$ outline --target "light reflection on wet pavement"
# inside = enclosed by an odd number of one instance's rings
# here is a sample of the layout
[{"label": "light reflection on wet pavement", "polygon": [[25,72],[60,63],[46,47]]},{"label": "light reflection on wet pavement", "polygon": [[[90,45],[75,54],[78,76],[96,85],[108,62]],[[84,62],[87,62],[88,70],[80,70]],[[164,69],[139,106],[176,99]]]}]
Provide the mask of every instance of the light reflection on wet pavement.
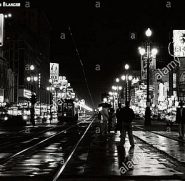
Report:
[{"label": "light reflection on wet pavement", "polygon": [[[120,139],[119,134],[110,134],[107,138],[97,134],[89,133],[89,131],[83,142],[80,144],[72,158],[62,174],[63,177],[76,175],[84,177],[99,176],[129,176],[133,177],[142,176],[154,176],[152,177],[166,176],[183,175],[185,172],[185,168],[179,165],[175,162],[147,144],[136,138],[136,145],[134,149],[131,149],[127,138],[124,148],[120,143]],[[0,176],[4,177],[23,176],[52,176],[58,167],[58,166],[62,166],[67,159],[80,135],[83,131],[79,126],[77,129],[68,131],[53,143],[40,149],[34,150],[34,154],[30,154],[19,156],[16,160],[12,159],[5,164],[0,166]],[[180,157],[181,151],[184,157],[184,148],[177,146],[177,141],[172,140],[149,132],[138,131],[134,131],[134,134],[138,137],[155,146],[157,146],[165,151],[171,150],[170,153],[176,153],[176,156]],[[9,153],[1,153],[0,157],[4,156]],[[53,131],[49,131],[49,135],[53,135]],[[86,128],[82,126],[84,130]]]},{"label": "light reflection on wet pavement", "polygon": [[[95,176],[172,176],[175,174],[183,174],[185,170],[184,168],[177,168],[175,164],[170,159],[165,157],[164,155],[149,147],[144,143],[136,139],[136,145],[134,149],[131,149],[127,138],[126,143],[124,147],[119,144],[120,139],[118,135],[114,136],[113,133],[107,140],[103,137],[100,136],[95,138],[91,143],[89,152],[86,150],[81,149],[76,158],[72,160],[71,166],[67,167],[64,173],[64,178],[71,175],[78,175],[84,176],[90,176],[88,177]],[[131,169],[129,169],[127,163],[131,160],[133,164]],[[86,159],[86,162],[83,160]]]},{"label": "light reflection on wet pavement", "polygon": [[[71,152],[74,146],[80,137],[82,132],[87,128],[83,125],[82,127],[75,128],[75,130],[69,130],[64,133],[57,138],[58,139],[53,140],[54,143],[50,143],[48,146],[44,146],[42,149],[38,148],[36,149],[32,152],[25,155],[20,155],[19,157],[10,160],[4,164],[0,166],[0,176],[3,178],[7,177],[12,178],[15,176],[22,176],[20,177],[27,176],[46,176],[46,175],[50,176],[54,174],[59,166],[63,165]],[[46,134],[48,135],[52,135],[56,132],[54,131],[50,131]],[[2,157],[6,155],[3,152],[2,155],[0,154]]]},{"label": "light reflection on wet pavement", "polygon": [[[181,170],[177,169],[175,165],[165,158],[165,156],[149,147],[141,141],[137,140],[136,146],[133,150],[129,150],[130,146],[128,140],[126,141],[125,148],[119,145],[119,141],[120,139],[118,135],[115,136],[111,135],[107,142],[103,137],[99,137],[95,138],[91,144],[90,149],[87,156],[85,150],[80,153],[81,157],[76,157],[73,161],[72,166],[65,170],[64,175],[66,176],[73,175],[96,176],[119,176],[123,175],[134,176],[172,176],[175,174],[182,174],[185,170]],[[126,165],[128,161],[132,161],[133,165],[132,169],[127,170]],[[80,159],[87,159],[86,164]],[[124,167],[126,169],[120,169]]]},{"label": "light reflection on wet pavement", "polygon": [[155,134],[151,132],[145,131],[136,131],[135,130],[134,135],[143,140],[149,144],[152,145],[158,149],[162,151],[163,151],[179,161],[180,162],[185,163],[185,144],[169,138]]}]

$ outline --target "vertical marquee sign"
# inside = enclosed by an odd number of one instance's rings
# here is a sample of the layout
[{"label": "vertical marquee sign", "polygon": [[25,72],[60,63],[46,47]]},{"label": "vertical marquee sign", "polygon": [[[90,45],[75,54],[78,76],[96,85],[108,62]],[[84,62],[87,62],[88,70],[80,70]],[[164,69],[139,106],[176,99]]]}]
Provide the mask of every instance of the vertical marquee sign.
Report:
[{"label": "vertical marquee sign", "polygon": [[173,30],[173,38],[174,52],[174,56],[177,57],[185,57],[185,30]]},{"label": "vertical marquee sign", "polygon": [[50,63],[50,80],[51,78],[53,82],[58,81],[59,77],[59,64],[57,63]]},{"label": "vertical marquee sign", "polygon": [[177,58],[180,64],[178,72],[177,82],[178,90],[178,96],[179,100],[181,100],[185,101],[185,30],[173,30],[173,39],[174,57]]},{"label": "vertical marquee sign", "polygon": [[3,38],[4,34],[3,36],[4,32],[4,15],[2,14],[0,14],[0,47],[3,46]]}]

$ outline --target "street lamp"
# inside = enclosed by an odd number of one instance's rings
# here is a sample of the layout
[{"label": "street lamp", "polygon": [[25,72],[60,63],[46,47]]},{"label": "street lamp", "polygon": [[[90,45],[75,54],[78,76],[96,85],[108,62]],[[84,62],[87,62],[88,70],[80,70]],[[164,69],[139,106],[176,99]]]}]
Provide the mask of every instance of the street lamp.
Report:
[{"label": "street lamp", "polygon": [[52,86],[53,85],[49,86],[45,89],[48,91],[49,91],[49,98],[50,112],[50,123],[51,125],[52,117],[52,92],[56,89]]},{"label": "street lamp", "polygon": [[[151,125],[151,116],[150,103],[149,90],[150,70],[150,59],[155,56],[158,52],[159,51],[155,48],[154,48],[151,50],[149,39],[151,37],[152,33],[151,29],[149,28],[145,31],[145,35],[148,37],[146,50],[144,48],[140,47],[138,48],[139,50],[139,54],[140,52],[141,58],[145,53],[146,51],[147,65],[147,98],[146,102],[145,119],[145,125]],[[142,57],[141,59],[142,62]]]},{"label": "street lamp", "polygon": [[121,76],[121,79],[126,82],[125,95],[125,104],[128,100],[129,88],[129,81],[130,81],[134,78],[132,76],[128,74],[128,71],[130,67],[128,64],[125,64],[124,69],[125,67],[126,73],[126,74]]},{"label": "street lamp", "polygon": [[119,83],[120,79],[118,78],[116,78],[116,82]]},{"label": "street lamp", "polygon": [[141,56],[143,56],[146,52],[144,48],[140,47],[138,49]]},{"label": "street lamp", "polygon": [[152,34],[152,32],[150,28],[149,28],[145,31],[145,35],[148,37],[150,37]]},{"label": "street lamp", "polygon": [[118,107],[120,100],[120,91],[122,90],[122,86],[119,86],[120,79],[118,78],[115,79],[116,84],[115,89],[117,92],[117,102],[116,107],[117,105],[116,109]]},{"label": "street lamp", "polygon": [[[113,109],[115,109],[115,97],[119,96],[118,95],[118,93],[116,92],[111,92],[110,90],[109,94],[111,97],[109,98],[113,100]],[[111,86],[115,88],[112,90],[116,90],[116,86]]]},{"label": "street lamp", "polygon": [[35,66],[34,65],[30,65],[30,69],[32,72],[35,68]]},{"label": "street lamp", "polygon": [[128,70],[130,67],[128,64],[125,64],[125,70]]},{"label": "street lamp", "polygon": [[38,77],[36,76],[29,76],[25,79],[29,82],[37,82],[38,81]]},{"label": "street lamp", "polygon": [[31,77],[27,77],[27,81],[30,82],[31,81]]}]

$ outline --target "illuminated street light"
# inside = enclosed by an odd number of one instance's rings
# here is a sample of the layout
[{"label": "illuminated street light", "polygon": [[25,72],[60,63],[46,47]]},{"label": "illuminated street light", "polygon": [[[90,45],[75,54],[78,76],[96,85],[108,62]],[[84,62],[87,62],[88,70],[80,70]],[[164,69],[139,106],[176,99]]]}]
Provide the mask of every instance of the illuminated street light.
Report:
[{"label": "illuminated street light", "polygon": [[141,56],[143,56],[146,52],[144,48],[139,47],[138,49]]},{"label": "illuminated street light", "polygon": [[125,64],[125,70],[128,70],[129,69],[129,65],[127,64]]},{"label": "illuminated street light", "polygon": [[157,48],[153,48],[151,51],[152,56],[154,56],[158,53],[158,49]]},{"label": "illuminated street light", "polygon": [[30,70],[34,70],[35,68],[35,66],[34,65],[30,65]]},{"label": "illuminated street light", "polygon": [[150,37],[152,34],[152,32],[150,28],[149,28],[145,31],[145,35],[148,37]]},{"label": "illuminated street light", "polygon": [[36,76],[34,76],[33,79],[35,82],[38,81],[38,77]]},{"label": "illuminated street light", "polygon": [[116,82],[118,83],[120,81],[119,78],[116,78]]},{"label": "illuminated street light", "polygon": [[11,18],[12,16],[11,12],[10,14],[9,12],[8,17]]},{"label": "illuminated street light", "polygon": [[130,80],[132,80],[132,76],[130,75],[128,76],[128,80],[132,81]]},{"label": "illuminated street light", "polygon": [[122,90],[122,86],[119,86],[118,89],[121,90]]},{"label": "illuminated street light", "polygon": [[30,82],[31,81],[31,77],[27,77],[27,81]]},{"label": "illuminated street light", "polygon": [[[145,125],[151,125],[151,115],[150,104],[151,104],[149,88],[150,73],[149,74],[150,70],[150,59],[158,53],[158,50],[155,48],[151,50],[149,38],[151,37],[152,33],[151,29],[149,27],[145,32],[145,34],[147,37],[148,38],[146,44],[146,46],[147,50],[146,48],[147,62],[147,95],[146,102],[145,119]],[[139,48],[139,53],[142,55],[140,56],[144,55],[145,51],[143,48]],[[143,62],[142,62],[143,60],[141,59],[141,66],[143,66]]]},{"label": "illuminated street light", "polygon": [[121,78],[122,80],[126,80],[126,76],[124,74]]},{"label": "illuminated street light", "polygon": [[112,86],[112,89],[115,90],[116,90],[116,86]]},{"label": "illuminated street light", "polygon": [[52,83],[52,79],[49,79],[49,83]]}]

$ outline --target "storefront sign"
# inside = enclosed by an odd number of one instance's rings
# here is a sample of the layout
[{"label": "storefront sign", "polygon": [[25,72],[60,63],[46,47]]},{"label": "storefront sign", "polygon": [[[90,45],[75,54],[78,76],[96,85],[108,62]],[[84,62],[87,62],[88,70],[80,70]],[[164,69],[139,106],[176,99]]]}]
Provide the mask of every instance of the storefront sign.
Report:
[{"label": "storefront sign", "polygon": [[147,78],[147,57],[148,56],[144,55],[142,56],[141,57],[141,80],[146,80]]},{"label": "storefront sign", "polygon": [[32,94],[30,90],[24,89],[19,89],[18,94],[19,97],[27,98],[30,99],[31,98],[31,94]]},{"label": "storefront sign", "polygon": [[3,103],[4,101],[4,89],[0,89],[0,103]]},{"label": "storefront sign", "polygon": [[50,79],[52,79],[54,81],[58,81],[59,79],[59,64],[57,63],[50,63]]},{"label": "storefront sign", "polygon": [[23,92],[23,97],[28,98],[30,99],[31,97],[31,91],[26,89],[24,89]]},{"label": "storefront sign", "polygon": [[185,30],[173,30],[173,36],[174,52],[174,56],[177,57],[185,57]]}]

